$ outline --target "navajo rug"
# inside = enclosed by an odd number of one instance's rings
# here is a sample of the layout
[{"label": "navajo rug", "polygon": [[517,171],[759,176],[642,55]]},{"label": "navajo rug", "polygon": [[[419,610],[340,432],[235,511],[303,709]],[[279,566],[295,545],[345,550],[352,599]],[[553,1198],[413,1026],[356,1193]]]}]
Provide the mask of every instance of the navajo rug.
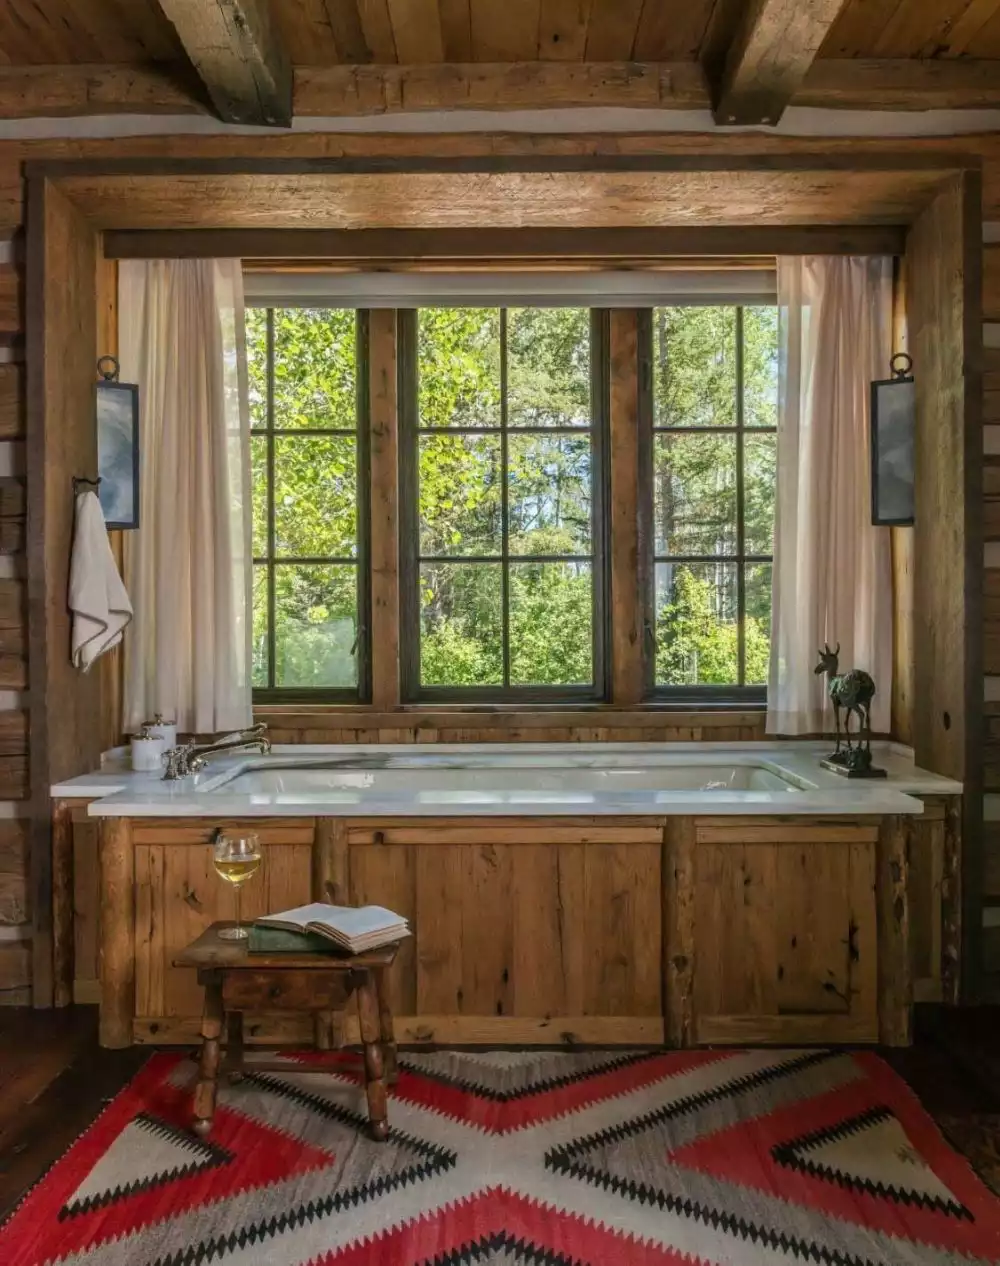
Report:
[{"label": "navajo rug", "polygon": [[0,1262],[14,1266],[99,1263],[103,1266],[457,1266],[462,1263],[498,1266],[776,1266],[790,1262],[850,1266],[1000,1262],[1000,1203],[944,1141],[909,1089],[873,1054],[818,1051],[671,1052],[667,1053],[447,1052],[405,1055],[390,1106],[391,1139],[380,1146],[365,1136],[362,1090],[338,1053],[290,1055],[280,1072],[253,1071],[238,1085],[223,1088],[211,1142],[197,1141],[186,1130],[194,1065],[181,1054],[157,1054],[24,1201],[0,1233]]}]

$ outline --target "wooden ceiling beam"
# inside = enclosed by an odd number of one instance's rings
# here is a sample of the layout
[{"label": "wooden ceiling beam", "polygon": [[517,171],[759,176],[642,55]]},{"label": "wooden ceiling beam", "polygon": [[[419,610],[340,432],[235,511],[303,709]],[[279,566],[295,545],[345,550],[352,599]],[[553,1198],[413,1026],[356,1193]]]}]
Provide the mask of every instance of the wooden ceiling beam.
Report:
[{"label": "wooden ceiling beam", "polygon": [[802,86],[825,38],[847,0],[749,0],[728,50],[715,95],[715,120],[720,125],[777,124],[783,112]]},{"label": "wooden ceiling beam", "polygon": [[171,22],[220,119],[229,123],[287,127],[291,125],[293,80],[291,64],[272,21],[267,0],[155,0],[165,17]]},{"label": "wooden ceiling beam", "polygon": [[[710,95],[705,77],[698,64],[582,63],[535,62],[506,64],[391,66],[379,65],[300,68],[294,75],[294,113],[300,117],[350,117],[472,108],[486,110],[605,107],[690,110],[710,108]],[[1000,109],[1000,61],[847,59],[815,61],[793,98],[793,105],[861,110]],[[95,66],[22,67],[0,66],[0,119],[121,113],[142,114],[206,113],[206,105],[191,78],[163,67]]]}]

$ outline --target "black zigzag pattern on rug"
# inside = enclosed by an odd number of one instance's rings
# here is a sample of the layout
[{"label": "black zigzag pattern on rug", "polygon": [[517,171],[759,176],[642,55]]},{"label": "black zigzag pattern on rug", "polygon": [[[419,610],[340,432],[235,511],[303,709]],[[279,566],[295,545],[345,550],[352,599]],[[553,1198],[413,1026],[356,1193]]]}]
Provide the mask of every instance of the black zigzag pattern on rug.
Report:
[{"label": "black zigzag pattern on rug", "polygon": [[[395,1129],[391,1129],[389,1142],[404,1145],[425,1159],[402,1172],[378,1178],[366,1184],[309,1201],[224,1235],[219,1235],[156,1259],[150,1266],[198,1266],[202,1263],[214,1262],[225,1255],[283,1234],[308,1222],[312,1222],[444,1172],[457,1166],[457,1153],[442,1146],[431,1144]],[[308,1108],[331,1120],[335,1120],[361,1133],[367,1130],[368,1120],[349,1110],[330,1103],[322,1097],[299,1089],[266,1074],[248,1072],[244,1080]]]},{"label": "black zigzag pattern on rug", "polygon": [[233,1158],[229,1151],[207,1140],[203,1141],[146,1112],[139,1112],[130,1124],[137,1124],[146,1132],[165,1138],[193,1155],[188,1163],[154,1176],[143,1178],[64,1206],[59,1210],[58,1219],[64,1221],[112,1204],[140,1193],[179,1180],[192,1174],[229,1163]]},{"label": "black zigzag pattern on rug", "polygon": [[507,1091],[492,1089],[475,1082],[472,1078],[455,1076],[429,1069],[420,1064],[410,1063],[404,1055],[399,1056],[399,1065],[427,1080],[455,1088],[488,1101],[503,1104],[527,1098],[578,1083],[648,1061],[658,1056],[660,1052],[643,1051],[612,1057],[606,1064],[547,1077],[526,1087]]},{"label": "black zigzag pattern on rug", "polygon": [[839,1058],[836,1052],[820,1050],[791,1058],[724,1082],[717,1086],[685,1096],[641,1116],[622,1121],[594,1134],[582,1137],[548,1152],[545,1161],[547,1167],[565,1170],[565,1161],[602,1146],[634,1137],[662,1123],[792,1075],[806,1068]]},{"label": "black zigzag pattern on rug", "polygon": [[423,1259],[414,1266],[590,1266],[581,1259],[565,1255],[504,1232],[498,1232],[431,1258]]},{"label": "black zigzag pattern on rug", "polygon": [[766,1227],[760,1226],[746,1219],[713,1209],[691,1199],[653,1188],[647,1184],[621,1179],[577,1158],[588,1151],[633,1137],[665,1121],[794,1074],[803,1069],[837,1058],[837,1053],[823,1050],[790,1059],[685,1097],[654,1111],[552,1150],[546,1154],[545,1167],[622,1196],[631,1201],[656,1206],[666,1212],[679,1215],[764,1247],[827,1266],[879,1266],[872,1258],[862,1258]]},{"label": "black zigzag pattern on rug", "polygon": [[802,1156],[800,1152],[821,1144],[845,1138],[886,1120],[894,1119],[894,1113],[886,1106],[870,1108],[833,1126],[825,1127],[774,1146],[771,1150],[772,1157],[777,1163],[834,1183],[846,1189],[858,1191],[907,1205],[939,1212],[973,1222],[974,1218],[971,1212],[961,1203],[852,1176],[832,1167]]}]

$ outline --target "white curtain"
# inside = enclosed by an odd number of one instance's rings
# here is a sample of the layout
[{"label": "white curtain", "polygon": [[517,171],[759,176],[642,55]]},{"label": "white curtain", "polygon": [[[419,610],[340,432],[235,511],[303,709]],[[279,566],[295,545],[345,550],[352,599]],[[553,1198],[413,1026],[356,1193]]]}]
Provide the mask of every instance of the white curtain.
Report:
[{"label": "white curtain", "polygon": [[884,258],[790,257],[778,260],[778,293],[780,329],[777,488],[771,653],[767,724],[768,734],[795,735],[834,729],[825,676],[815,674],[818,647],[840,643],[840,669],[862,668],[875,678],[877,691],[872,708],[873,730],[889,732],[892,677],[892,585],[889,529],[871,526],[869,434],[870,382],[887,376],[891,351],[892,261]]},{"label": "white curtain", "polygon": [[118,275],[122,379],[140,384],[140,529],[126,535],[126,580],[136,614],[125,645],[124,726],[129,733],[158,712],[187,732],[212,733],[246,726],[251,720],[249,611],[251,583],[249,433],[242,271],[237,260],[123,261]]}]

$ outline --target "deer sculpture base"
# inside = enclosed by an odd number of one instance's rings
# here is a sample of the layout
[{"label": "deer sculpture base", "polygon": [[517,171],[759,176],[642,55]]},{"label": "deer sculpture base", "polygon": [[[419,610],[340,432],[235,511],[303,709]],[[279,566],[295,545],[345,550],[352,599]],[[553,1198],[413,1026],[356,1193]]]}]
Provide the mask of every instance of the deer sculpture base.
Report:
[{"label": "deer sculpture base", "polygon": [[877,779],[887,777],[887,770],[872,765],[872,756],[870,750],[860,746],[842,750],[821,761],[821,767],[848,778],[855,779]]}]

